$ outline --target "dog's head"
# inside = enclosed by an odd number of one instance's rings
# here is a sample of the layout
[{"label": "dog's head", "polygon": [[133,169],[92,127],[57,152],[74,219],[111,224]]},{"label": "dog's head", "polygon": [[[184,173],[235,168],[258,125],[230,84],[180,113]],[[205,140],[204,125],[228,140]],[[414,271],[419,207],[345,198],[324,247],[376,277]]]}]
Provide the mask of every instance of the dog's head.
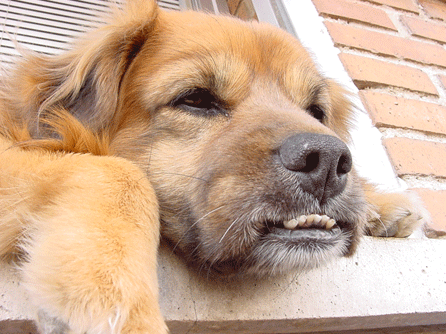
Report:
[{"label": "dog's head", "polygon": [[[361,233],[365,217],[365,205],[360,185],[352,170],[352,157],[346,145],[348,138],[349,103],[337,85],[320,74],[304,48],[288,34],[267,24],[242,22],[234,18],[213,16],[194,12],[179,13],[159,11],[152,2],[132,5],[111,24],[92,34],[74,50],[54,60],[35,58],[33,69],[28,70],[30,78],[16,85],[27,92],[36,105],[63,105],[88,127],[109,136],[111,153],[130,159],[146,171],[158,196],[164,238],[190,261],[204,269],[227,273],[275,274],[294,268],[305,269],[316,266],[334,257],[352,253]],[[31,88],[30,83],[40,88]]]}]

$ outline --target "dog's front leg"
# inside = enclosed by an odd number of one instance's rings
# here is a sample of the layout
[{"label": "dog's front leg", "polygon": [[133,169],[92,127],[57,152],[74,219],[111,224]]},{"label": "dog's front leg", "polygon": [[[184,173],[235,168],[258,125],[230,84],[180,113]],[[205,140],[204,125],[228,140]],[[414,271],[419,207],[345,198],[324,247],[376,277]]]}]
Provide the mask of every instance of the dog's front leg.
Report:
[{"label": "dog's front leg", "polygon": [[[2,229],[22,232],[16,237],[18,246],[24,251],[25,260],[22,266],[23,282],[33,300],[45,315],[66,324],[69,333],[146,333],[161,334],[167,331],[159,309],[156,268],[156,257],[159,235],[158,207],[155,195],[150,183],[142,172],[130,162],[118,158],[71,154],[64,155],[37,151],[24,151],[14,148],[3,151],[3,161],[0,165],[2,173],[2,186],[10,191],[2,195],[2,202],[10,200],[8,219],[2,218]],[[19,224],[20,228],[12,228],[10,224]]]},{"label": "dog's front leg", "polygon": [[407,237],[417,228],[430,223],[430,216],[428,212],[423,206],[422,202],[414,193],[409,191],[399,192],[383,192],[379,191],[372,185],[365,182],[363,187],[368,204],[367,220],[366,231],[369,235],[381,237]]}]

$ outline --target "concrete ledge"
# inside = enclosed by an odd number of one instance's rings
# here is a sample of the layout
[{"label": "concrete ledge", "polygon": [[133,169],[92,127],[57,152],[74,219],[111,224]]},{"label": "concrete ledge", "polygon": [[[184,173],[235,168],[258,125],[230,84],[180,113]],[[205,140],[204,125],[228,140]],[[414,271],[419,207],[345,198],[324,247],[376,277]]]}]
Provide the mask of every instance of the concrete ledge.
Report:
[{"label": "concrete ledge", "polygon": [[[190,269],[166,247],[161,247],[159,274],[161,289],[161,306],[172,333],[300,333],[334,331],[364,330],[378,328],[409,328],[405,332],[423,332],[420,326],[435,327],[435,333],[446,332],[446,240],[408,239],[385,239],[365,238],[353,258],[343,258],[325,267],[306,273],[293,273],[287,276],[260,280],[208,280],[199,276]],[[7,320],[18,320],[13,324],[29,324],[26,320],[32,319],[35,309],[30,303],[18,280],[18,273],[10,267],[4,265],[0,270],[0,334]],[[412,331],[410,326],[415,326],[420,330]]]}]

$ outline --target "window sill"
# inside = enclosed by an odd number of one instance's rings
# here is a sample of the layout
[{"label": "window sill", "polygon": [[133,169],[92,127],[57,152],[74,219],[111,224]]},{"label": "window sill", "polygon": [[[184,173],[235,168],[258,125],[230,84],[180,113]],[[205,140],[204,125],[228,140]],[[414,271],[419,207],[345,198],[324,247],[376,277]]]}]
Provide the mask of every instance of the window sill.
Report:
[{"label": "window sill", "polygon": [[[199,277],[165,247],[161,247],[159,269],[161,306],[172,333],[291,333],[329,331],[365,330],[375,328],[404,327],[406,333],[412,332],[410,326],[435,326],[437,331],[446,332],[446,240],[365,238],[354,257],[340,259],[327,266],[304,273],[295,273],[287,276],[257,280],[226,280],[218,282]],[[3,321],[20,319],[24,322],[32,318],[35,312],[19,283],[17,272],[4,264],[0,269],[0,329]]]}]

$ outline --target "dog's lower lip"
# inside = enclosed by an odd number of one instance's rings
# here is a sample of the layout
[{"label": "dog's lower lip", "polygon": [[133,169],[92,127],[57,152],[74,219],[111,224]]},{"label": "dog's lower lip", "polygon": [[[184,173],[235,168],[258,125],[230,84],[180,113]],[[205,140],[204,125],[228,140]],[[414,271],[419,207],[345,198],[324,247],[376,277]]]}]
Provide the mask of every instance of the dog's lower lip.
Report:
[{"label": "dog's lower lip", "polygon": [[269,232],[270,237],[274,237],[286,241],[297,241],[313,239],[314,240],[324,240],[334,238],[336,238],[341,235],[342,231],[340,227],[337,226],[329,230],[327,230],[312,228],[291,230],[284,228],[276,227],[272,227]]}]

